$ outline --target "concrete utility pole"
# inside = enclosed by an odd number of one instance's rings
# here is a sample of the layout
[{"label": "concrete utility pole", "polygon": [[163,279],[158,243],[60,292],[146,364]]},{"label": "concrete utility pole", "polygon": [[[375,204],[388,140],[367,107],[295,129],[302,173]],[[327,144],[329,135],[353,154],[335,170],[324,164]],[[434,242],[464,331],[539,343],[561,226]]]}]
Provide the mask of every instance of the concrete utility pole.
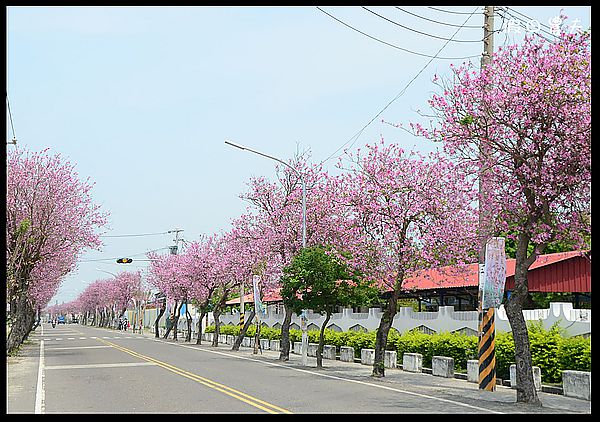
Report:
[{"label": "concrete utility pole", "polygon": [[[486,170],[483,164],[489,152],[489,146],[480,139],[479,151],[481,162],[479,177],[479,193],[480,197],[479,208],[479,253],[478,257],[479,277],[479,343],[478,347],[479,375],[479,389],[495,391],[496,385],[496,368],[494,344],[494,308],[484,309],[483,304],[484,271],[486,243],[490,237],[490,215],[485,201],[486,195],[489,191],[489,186],[484,177]],[[481,60],[481,72],[490,63],[494,48],[494,6],[485,6],[484,11],[483,41],[484,49]]]},{"label": "concrete utility pole", "polygon": [[179,229],[177,228],[173,230],[170,230],[166,233],[175,233],[175,238],[174,240],[175,246],[171,246],[170,249],[171,254],[172,254],[176,255],[178,252],[178,245],[180,240],[179,237],[179,232],[182,232],[183,230],[184,229]]}]

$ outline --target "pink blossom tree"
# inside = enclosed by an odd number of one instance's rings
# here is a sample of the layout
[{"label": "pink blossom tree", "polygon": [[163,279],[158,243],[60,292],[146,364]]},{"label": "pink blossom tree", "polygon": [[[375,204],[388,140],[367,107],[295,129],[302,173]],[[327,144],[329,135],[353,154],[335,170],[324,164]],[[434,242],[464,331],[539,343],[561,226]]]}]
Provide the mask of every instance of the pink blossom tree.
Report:
[{"label": "pink blossom tree", "polygon": [[[298,174],[302,175],[306,188],[306,246],[322,244],[335,245],[342,244],[345,226],[340,219],[341,213],[335,212],[333,207],[340,202],[335,198],[340,192],[332,188],[339,186],[329,182],[330,177],[320,166],[308,163],[308,153],[295,156],[289,163],[298,173],[286,167],[276,166],[277,178],[275,182],[268,181],[263,177],[252,178],[248,184],[248,190],[240,196],[250,204],[249,213],[254,216],[251,223],[264,239],[268,240],[267,253],[270,262],[274,262],[271,278],[280,279],[283,269],[302,248],[302,184]],[[293,312],[289,306],[285,305],[285,314],[282,326],[280,360],[289,360],[289,329]]]},{"label": "pink blossom tree", "polygon": [[[180,255],[173,254],[162,256],[155,253],[151,253],[147,255],[152,261],[150,267],[148,279],[149,283],[165,294],[166,298],[165,303],[173,302],[171,315],[166,316],[171,319],[167,325],[167,330],[163,337],[167,338],[172,328],[174,332],[173,337],[177,341],[177,326],[182,306],[189,296],[190,289],[192,288],[192,281],[188,278],[183,276],[183,266],[184,258]],[[158,323],[162,313],[155,320],[155,333],[158,338]]]},{"label": "pink blossom tree", "polygon": [[[190,284],[190,299],[194,301],[200,312],[197,329],[198,336],[195,344],[201,344],[202,330],[202,322],[209,311],[209,306],[214,294],[218,290],[220,278],[215,277],[214,273],[216,260],[215,251],[213,247],[214,236],[209,236],[190,243],[182,256],[182,276],[188,279]],[[188,341],[192,341],[190,336]]]},{"label": "pink blossom tree", "polygon": [[476,216],[472,202],[474,197],[473,183],[457,166],[433,153],[427,158],[415,153],[406,154],[398,145],[385,146],[383,141],[378,145],[368,146],[365,154],[359,149],[355,155],[347,153],[353,165],[343,177],[346,187],[346,202],[353,210],[354,226],[360,230],[358,241],[350,244],[353,248],[354,266],[360,268],[379,285],[388,298],[376,335],[375,357],[372,375],[378,377],[384,376],[384,353],[387,343],[388,334],[397,311],[397,300],[403,289],[404,280],[424,270],[453,264],[460,265],[468,262],[476,242],[474,230],[476,226]]},{"label": "pink blossom tree", "polygon": [[92,202],[91,194],[92,182],[79,180],[73,166],[59,155],[50,155],[48,151],[30,152],[16,147],[7,154],[6,242],[7,280],[7,299],[10,305],[11,329],[7,339],[7,351],[13,351],[29,334],[36,310],[44,307],[57,288],[63,276],[74,268],[78,256],[87,248],[99,248],[101,244],[97,230],[106,225],[106,215],[100,211],[100,207]]},{"label": "pink blossom tree", "polygon": [[562,240],[570,242],[581,241],[590,231],[591,143],[591,58],[589,33],[563,34],[553,43],[536,36],[527,36],[522,44],[499,48],[488,65],[478,72],[467,64],[453,69],[453,79],[440,84],[443,90],[442,95],[434,95],[430,101],[437,123],[428,129],[415,124],[416,131],[429,139],[442,142],[446,151],[472,167],[489,187],[482,192],[480,203],[489,216],[490,234],[514,233],[516,248],[515,286],[506,305],[506,309],[514,338],[517,382],[517,401],[541,405],[534,386],[528,334],[522,310],[528,294],[527,277],[528,269],[549,242]]},{"label": "pink blossom tree", "polygon": [[[278,264],[277,256],[270,253],[270,232],[263,226],[256,224],[256,215],[246,214],[233,220],[231,230],[223,234],[223,240],[225,244],[225,253],[223,261],[224,269],[231,279],[235,281],[235,287],[244,286],[244,291],[252,291],[252,280],[254,275],[260,276],[259,290],[261,295],[265,291],[271,291],[277,288],[281,269]],[[256,313],[254,308],[247,318],[237,338],[232,346],[232,350],[238,350],[245,335]],[[257,338],[260,333],[260,326],[257,326]]]}]

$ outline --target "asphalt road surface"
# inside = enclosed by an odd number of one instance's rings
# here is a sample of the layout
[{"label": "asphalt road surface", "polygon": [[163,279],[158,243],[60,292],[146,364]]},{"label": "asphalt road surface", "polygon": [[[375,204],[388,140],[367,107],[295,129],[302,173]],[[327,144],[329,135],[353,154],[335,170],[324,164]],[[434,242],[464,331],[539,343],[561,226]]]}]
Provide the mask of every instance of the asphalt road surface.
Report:
[{"label": "asphalt road surface", "polygon": [[591,413],[591,402],[555,394],[538,392],[544,406],[538,408],[516,403],[516,390],[500,386],[493,392],[479,390],[477,384],[457,379],[448,379],[421,373],[417,374],[388,368],[384,379],[370,378],[371,367],[355,363],[324,360],[324,368],[316,369],[316,358],[309,358],[307,367],[302,366],[300,356],[291,354],[288,362],[278,362],[279,352],[270,351],[254,354],[252,348],[242,348],[235,353],[228,344],[213,348],[206,340],[200,345],[179,341],[155,339],[152,333],[137,334],[74,324],[58,325],[42,324],[30,338],[17,357],[7,358],[7,413],[268,413],[279,414],[294,413],[333,414],[416,413],[436,414],[561,413]]}]

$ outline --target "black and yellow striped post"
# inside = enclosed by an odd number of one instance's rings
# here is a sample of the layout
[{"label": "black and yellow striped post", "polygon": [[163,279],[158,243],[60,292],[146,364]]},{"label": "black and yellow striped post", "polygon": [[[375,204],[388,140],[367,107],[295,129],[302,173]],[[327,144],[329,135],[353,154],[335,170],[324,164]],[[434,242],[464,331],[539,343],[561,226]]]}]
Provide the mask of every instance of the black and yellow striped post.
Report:
[{"label": "black and yellow striped post", "polygon": [[480,319],[478,352],[479,372],[478,382],[479,380],[479,389],[490,391],[495,391],[496,387],[496,370],[495,347],[495,327],[494,316],[495,310],[493,307],[482,311]]},{"label": "black and yellow striped post", "polygon": [[240,329],[242,329],[244,325],[244,314],[242,311],[240,314],[240,322],[239,320]]}]

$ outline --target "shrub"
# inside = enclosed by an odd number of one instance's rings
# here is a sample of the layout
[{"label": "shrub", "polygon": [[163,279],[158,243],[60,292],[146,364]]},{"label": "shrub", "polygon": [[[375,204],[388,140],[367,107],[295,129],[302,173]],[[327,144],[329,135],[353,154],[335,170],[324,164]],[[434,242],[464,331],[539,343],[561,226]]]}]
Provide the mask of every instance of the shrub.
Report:
[{"label": "shrub", "polygon": [[[556,383],[561,381],[563,370],[591,371],[591,338],[575,337],[565,337],[557,324],[546,331],[540,322],[528,324],[530,346],[533,366],[540,366],[543,382]],[[466,364],[468,359],[477,359],[478,349],[478,337],[459,333],[445,333],[427,334],[417,330],[410,331],[400,334],[392,329],[388,335],[387,349],[396,351],[400,364],[404,353],[420,353],[423,357],[423,367],[431,367],[432,356],[444,356],[453,357],[456,371],[466,371]],[[334,345],[338,351],[341,346],[349,346],[355,349],[355,357],[360,358],[360,350],[364,348],[375,349],[376,332],[357,332],[353,331],[339,332],[327,329],[324,332],[325,344]],[[496,376],[501,379],[508,379],[510,365],[514,363],[514,344],[512,333],[497,332],[495,336]],[[276,340],[281,338],[281,329],[261,327],[261,338]],[[220,328],[221,334],[238,336],[240,331],[240,326],[226,325]],[[302,330],[290,329],[290,342],[300,342],[302,338]],[[310,343],[318,343],[320,334],[319,330],[308,330],[308,339]],[[254,337],[256,327],[252,325],[247,332],[247,336]],[[214,332],[214,326],[208,326],[204,332]]]}]

